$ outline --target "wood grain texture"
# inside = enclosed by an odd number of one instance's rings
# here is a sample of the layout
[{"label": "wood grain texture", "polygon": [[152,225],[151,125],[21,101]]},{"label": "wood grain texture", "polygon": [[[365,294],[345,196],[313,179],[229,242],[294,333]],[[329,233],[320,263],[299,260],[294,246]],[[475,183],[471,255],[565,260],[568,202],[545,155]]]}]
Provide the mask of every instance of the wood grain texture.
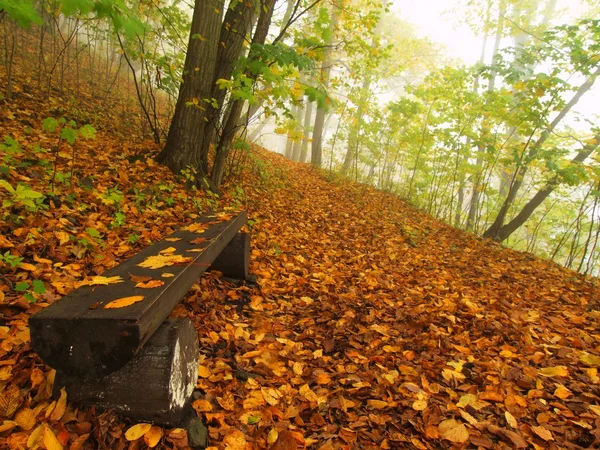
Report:
[{"label": "wood grain texture", "polygon": [[182,421],[197,381],[199,345],[196,331],[189,318],[183,319],[167,319],[148,341],[140,352],[122,368],[102,378],[84,380],[58,372],[55,381],[54,392],[56,396],[62,387],[66,388],[68,401],[86,405],[92,404],[101,409],[112,409],[123,415],[142,421],[149,421],[166,425],[176,426]]}]

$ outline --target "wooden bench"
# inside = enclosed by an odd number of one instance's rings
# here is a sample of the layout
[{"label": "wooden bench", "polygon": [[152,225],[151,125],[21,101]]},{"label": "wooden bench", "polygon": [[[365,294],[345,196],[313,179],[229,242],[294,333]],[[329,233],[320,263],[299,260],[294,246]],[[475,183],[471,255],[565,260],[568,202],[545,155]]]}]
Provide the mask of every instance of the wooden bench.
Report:
[{"label": "wooden bench", "polygon": [[249,255],[249,236],[240,230],[246,222],[246,213],[222,212],[203,216],[193,223],[176,231],[162,241],[154,243],[139,253],[84,285],[32,316],[29,321],[33,348],[46,363],[57,370],[56,387],[66,386],[69,400],[111,408],[134,418],[168,424],[177,424],[197,382],[198,359],[198,338],[190,319],[166,319],[201,274],[207,270],[218,270],[229,278],[244,279],[248,277]]}]

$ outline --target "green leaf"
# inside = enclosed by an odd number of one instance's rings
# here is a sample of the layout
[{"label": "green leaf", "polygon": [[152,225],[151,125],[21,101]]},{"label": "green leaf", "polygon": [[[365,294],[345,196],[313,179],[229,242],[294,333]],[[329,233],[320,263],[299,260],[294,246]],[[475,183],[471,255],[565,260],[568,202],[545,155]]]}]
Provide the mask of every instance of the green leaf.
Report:
[{"label": "green leaf", "polygon": [[49,117],[43,120],[42,126],[43,130],[49,132],[54,132],[57,128],[59,124],[59,123],[55,118]]},{"label": "green leaf", "polygon": [[91,139],[96,137],[96,132],[97,130],[92,126],[88,124],[86,124],[79,129],[78,132],[81,137],[85,139]]},{"label": "green leaf", "polygon": [[35,303],[36,301],[35,297],[30,293],[26,293],[24,296],[25,299],[30,303]]},{"label": "green leaf", "polygon": [[42,19],[36,11],[32,1],[30,0],[0,0],[0,10],[4,10],[7,14],[23,28],[28,28],[33,23],[38,25],[42,25]]},{"label": "green leaf", "polygon": [[30,286],[31,285],[27,282],[20,282],[16,284],[14,289],[15,289],[16,292],[24,292],[28,290]]},{"label": "green leaf", "polygon": [[66,140],[69,144],[73,145],[75,143],[76,139],[76,131],[72,128],[71,128],[66,127],[62,129],[61,134],[61,138]]},{"label": "green leaf", "polygon": [[46,288],[44,282],[36,279],[37,280],[33,280],[32,284],[34,293],[39,294],[43,294],[46,292]]}]

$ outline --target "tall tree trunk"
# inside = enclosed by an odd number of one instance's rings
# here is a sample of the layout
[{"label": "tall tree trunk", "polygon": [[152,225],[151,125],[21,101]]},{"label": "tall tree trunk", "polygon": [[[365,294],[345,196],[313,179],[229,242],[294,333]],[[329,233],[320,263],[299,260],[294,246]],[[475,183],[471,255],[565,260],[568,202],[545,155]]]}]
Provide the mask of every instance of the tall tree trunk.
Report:
[{"label": "tall tree trunk", "polygon": [[[560,176],[555,176],[526,203],[518,214],[508,223],[502,226],[498,231],[496,239],[499,241],[504,241],[513,233],[524,224],[533,213],[541,204],[555,189],[560,183]],[[592,154],[598,147],[600,140],[600,134],[594,136],[595,144],[586,144],[571,161],[570,164],[580,164]]]},{"label": "tall tree trunk", "polygon": [[[215,160],[211,175],[211,180],[217,188],[222,183],[225,165],[234,139],[243,108],[244,101],[239,99],[234,101],[220,140],[215,151]],[[274,10],[275,0],[262,0],[261,5],[260,14],[254,35],[252,41],[249,56],[250,61],[256,57],[252,50],[253,46],[264,44],[266,39]]]},{"label": "tall tree trunk", "polygon": [[[325,105],[317,107],[312,137],[311,156],[311,164],[315,167],[320,168],[322,164],[322,142],[326,112]],[[332,5],[333,11],[331,15],[331,33],[329,38],[325,44],[326,46],[321,67],[321,83],[324,89],[328,89],[332,60],[333,46],[331,46],[336,29],[338,20],[338,10],[337,6],[334,2]]]},{"label": "tall tree trunk", "polygon": [[309,142],[311,138],[312,118],[313,103],[307,97],[305,112],[303,130],[303,136],[300,157],[299,161],[305,163],[307,159]]},{"label": "tall tree trunk", "polygon": [[221,16],[225,0],[196,0],[194,9],[186,58],[184,65],[183,80],[181,85],[174,115],[170,127],[165,147],[157,157],[158,161],[168,166],[173,172],[177,173],[189,166],[197,170],[199,177],[205,177],[206,155],[203,149],[208,147],[209,143],[204,141],[207,137],[207,125],[210,118],[206,100],[211,99],[218,51],[221,23]]},{"label": "tall tree trunk", "polygon": [[529,165],[526,161],[532,161],[538,154],[542,146],[556,127],[568,113],[578,102],[583,95],[592,87],[597,78],[600,74],[600,68],[594,71],[580,87],[568,103],[563,108],[557,116],[546,128],[541,134],[537,141],[530,147],[526,158],[521,158],[521,163],[514,172],[509,191],[505,200],[493,223],[485,232],[482,236],[498,240],[498,232],[502,227],[509,209],[511,207],[522,184]]},{"label": "tall tree trunk", "polygon": [[354,119],[355,119],[355,123],[351,125],[348,138],[348,143],[341,174],[346,175],[349,173],[354,157],[357,156],[358,144],[358,139],[361,129],[361,123],[365,108],[371,82],[371,78],[368,74],[363,81],[363,84],[361,88],[357,109]]},{"label": "tall tree trunk", "polygon": [[[295,115],[296,121],[296,130],[300,129],[301,131],[303,124],[302,120],[304,109],[304,99],[302,98],[299,105],[297,107]],[[292,153],[292,159],[295,161],[300,161],[301,150],[302,144],[302,139],[298,139],[294,141]]]}]

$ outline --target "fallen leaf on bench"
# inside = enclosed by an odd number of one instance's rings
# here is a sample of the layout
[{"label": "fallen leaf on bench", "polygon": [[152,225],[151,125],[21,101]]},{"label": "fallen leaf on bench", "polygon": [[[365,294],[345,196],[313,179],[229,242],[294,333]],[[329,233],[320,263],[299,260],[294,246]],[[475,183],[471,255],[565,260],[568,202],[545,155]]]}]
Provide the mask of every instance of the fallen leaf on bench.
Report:
[{"label": "fallen leaf on bench", "polygon": [[202,233],[208,229],[208,224],[196,223],[195,223],[181,229],[196,233]]},{"label": "fallen leaf on bench", "polygon": [[190,241],[191,244],[199,244],[203,243],[207,241],[207,239],[203,237],[199,237]]},{"label": "fallen leaf on bench", "polygon": [[100,276],[94,276],[89,279],[84,280],[79,283],[78,282],[78,286],[83,286],[90,285],[88,286],[99,285],[107,285],[119,283],[125,281],[119,276],[108,277]]},{"label": "fallen leaf on bench", "polygon": [[197,248],[195,249],[191,249],[186,251],[191,252],[200,253],[204,251],[205,250],[201,248]]},{"label": "fallen leaf on bench", "polygon": [[155,256],[151,256],[146,258],[142,263],[138,264],[139,267],[154,269],[158,269],[166,266],[170,266],[179,263],[184,263],[191,262],[192,258],[179,255],[157,255]]},{"label": "fallen leaf on bench", "polygon": [[146,434],[152,427],[152,425],[148,423],[140,423],[131,427],[127,430],[125,434],[125,438],[129,441],[134,441],[140,438]]},{"label": "fallen leaf on bench", "polygon": [[126,307],[134,304],[141,301],[146,297],[139,295],[137,296],[131,296],[118,299],[110,302],[103,307],[106,309],[116,309]]},{"label": "fallen leaf on bench", "polygon": [[163,240],[170,242],[176,242],[181,240],[181,238],[166,238]]},{"label": "fallen leaf on bench", "polygon": [[152,279],[146,282],[138,282],[135,287],[147,289],[155,288],[165,285],[164,281]]},{"label": "fallen leaf on bench", "polygon": [[171,254],[175,252],[176,250],[176,248],[174,247],[169,247],[164,249],[160,251],[159,250],[159,254]]},{"label": "fallen leaf on bench", "polygon": [[148,276],[143,276],[130,274],[130,280],[136,283],[144,282],[152,280],[152,277]]},{"label": "fallen leaf on bench", "polygon": [[161,275],[164,278],[170,278],[175,276],[173,275],[175,274],[166,272]]}]

